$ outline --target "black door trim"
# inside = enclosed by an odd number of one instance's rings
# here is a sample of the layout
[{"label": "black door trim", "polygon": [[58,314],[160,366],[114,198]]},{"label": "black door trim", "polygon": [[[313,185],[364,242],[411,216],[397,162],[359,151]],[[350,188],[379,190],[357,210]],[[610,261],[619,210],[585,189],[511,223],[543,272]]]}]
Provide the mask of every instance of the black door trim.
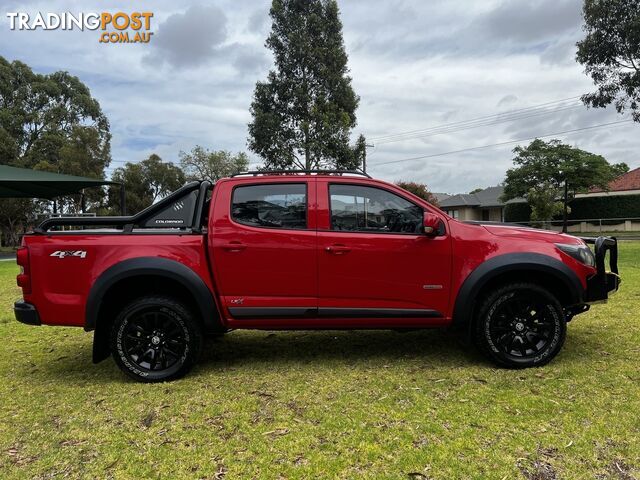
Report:
[{"label": "black door trim", "polygon": [[294,318],[317,317],[317,308],[311,307],[230,307],[228,310],[233,317],[238,318]]},{"label": "black door trim", "polygon": [[441,313],[435,310],[429,309],[409,309],[387,308],[343,308],[323,307],[318,309],[318,316],[322,318],[340,317],[343,318],[396,318],[431,318],[442,317]]},{"label": "black door trim", "polygon": [[319,308],[307,307],[230,307],[229,311],[232,316],[236,318],[351,318],[441,318],[442,314],[436,310],[428,309],[409,309],[387,308],[345,308],[323,307]]}]

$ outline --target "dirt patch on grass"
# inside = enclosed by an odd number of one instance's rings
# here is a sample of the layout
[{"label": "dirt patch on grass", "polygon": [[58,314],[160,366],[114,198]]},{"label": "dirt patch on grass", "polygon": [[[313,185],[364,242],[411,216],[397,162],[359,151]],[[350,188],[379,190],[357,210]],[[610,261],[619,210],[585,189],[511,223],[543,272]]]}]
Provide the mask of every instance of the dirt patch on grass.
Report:
[{"label": "dirt patch on grass", "polygon": [[528,480],[556,480],[558,477],[555,469],[549,460],[557,456],[557,449],[539,447],[534,458],[522,461],[518,463],[518,467],[523,475]]},{"label": "dirt patch on grass", "polygon": [[557,479],[556,471],[552,465],[544,460],[538,459],[539,460],[534,460],[530,466],[518,465],[522,473],[527,480],[553,480]]},{"label": "dirt patch on grass", "polygon": [[624,460],[617,459],[612,461],[608,464],[606,469],[606,473],[596,475],[596,480],[608,480],[612,479],[621,480],[637,480],[637,477],[633,473],[633,468],[623,461]]}]

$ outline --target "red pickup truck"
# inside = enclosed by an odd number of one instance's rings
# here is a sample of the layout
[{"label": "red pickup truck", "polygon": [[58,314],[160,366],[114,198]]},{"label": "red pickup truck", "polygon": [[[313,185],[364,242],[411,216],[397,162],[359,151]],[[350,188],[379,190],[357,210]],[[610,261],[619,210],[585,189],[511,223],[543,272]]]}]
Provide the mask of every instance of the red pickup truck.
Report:
[{"label": "red pickup truck", "polygon": [[[610,238],[586,239],[595,244],[593,252],[582,239],[562,234],[509,225],[457,221],[429,203],[396,186],[353,172],[275,172],[246,173],[211,184],[207,181],[189,183],[161,201],[133,216],[49,219],[24,237],[16,259],[22,268],[17,280],[25,298],[15,304],[16,319],[26,324],[77,326],[94,332],[93,359],[96,363],[112,355],[120,368],[135,379],[149,382],[173,379],[185,374],[197,359],[205,335],[219,335],[234,329],[411,329],[449,326],[461,330],[497,365],[516,368],[544,365],[558,353],[565,339],[567,322],[619,288],[616,239]],[[604,270],[608,252],[610,272]]]}]

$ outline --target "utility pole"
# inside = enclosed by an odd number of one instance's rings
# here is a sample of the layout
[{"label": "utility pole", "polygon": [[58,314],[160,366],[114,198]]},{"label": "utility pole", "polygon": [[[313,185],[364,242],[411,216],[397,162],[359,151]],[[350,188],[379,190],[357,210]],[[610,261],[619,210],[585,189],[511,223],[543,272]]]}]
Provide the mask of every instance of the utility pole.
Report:
[{"label": "utility pole", "polygon": [[568,214],[567,210],[568,198],[568,181],[566,177],[565,176],[564,184],[563,207],[563,224],[562,231],[563,233],[567,233],[567,228]]},{"label": "utility pole", "polygon": [[120,202],[121,214],[122,216],[126,216],[126,204],[125,185],[123,181],[121,184],[120,182]]},{"label": "utility pole", "polygon": [[362,169],[363,173],[366,173],[367,169],[366,162],[367,151],[366,149],[369,148],[373,148],[375,144],[371,144],[365,143],[365,151],[364,150]]}]

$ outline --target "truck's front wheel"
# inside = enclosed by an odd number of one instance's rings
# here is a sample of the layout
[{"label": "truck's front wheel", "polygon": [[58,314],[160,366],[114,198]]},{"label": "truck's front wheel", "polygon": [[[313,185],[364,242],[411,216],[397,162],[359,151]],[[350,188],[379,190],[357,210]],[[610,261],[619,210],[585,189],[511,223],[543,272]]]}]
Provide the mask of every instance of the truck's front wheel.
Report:
[{"label": "truck's front wheel", "polygon": [[113,323],[110,339],[111,352],[117,364],[126,374],[139,381],[148,382],[168,381],[182,376],[189,371],[198,358],[202,343],[202,334],[200,326],[192,314],[184,305],[169,297],[147,296],[135,300],[122,309]]},{"label": "truck's front wheel", "polygon": [[475,341],[480,350],[499,365],[512,368],[523,368],[544,365],[557,355],[563,345],[566,334],[566,323],[562,307],[556,297],[545,289],[535,284],[522,283],[503,286],[489,295],[479,308],[475,323]]}]

